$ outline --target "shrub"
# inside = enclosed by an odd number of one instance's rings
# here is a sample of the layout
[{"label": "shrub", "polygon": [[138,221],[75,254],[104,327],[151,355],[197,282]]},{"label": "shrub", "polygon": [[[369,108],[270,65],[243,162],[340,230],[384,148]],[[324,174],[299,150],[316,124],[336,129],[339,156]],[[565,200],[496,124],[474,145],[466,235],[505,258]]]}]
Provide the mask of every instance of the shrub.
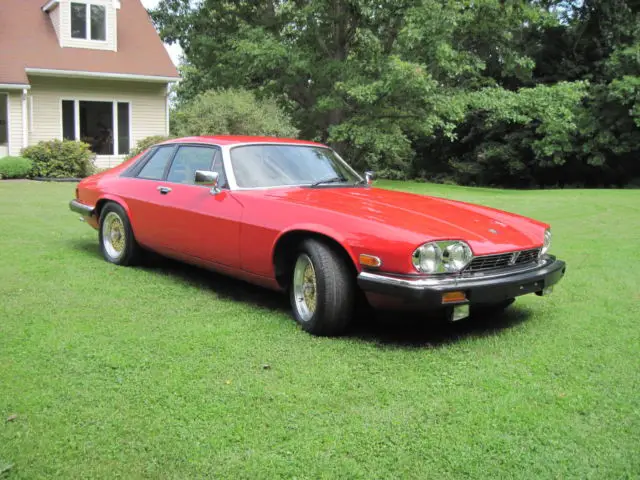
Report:
[{"label": "shrub", "polygon": [[21,157],[8,157],[0,158],[0,178],[26,178],[28,175],[32,167],[32,163],[29,159]]},{"label": "shrub", "polygon": [[22,155],[32,160],[33,166],[30,175],[37,177],[49,177],[56,178],[77,177],[82,178],[90,175],[94,173],[95,169],[93,162],[93,154],[86,143],[67,140],[53,140],[49,141],[44,141],[32,146],[23,149]]},{"label": "shrub", "polygon": [[127,159],[133,158],[149,148],[150,147],[156,144],[167,140],[173,137],[168,136],[161,136],[152,136],[146,137],[138,141],[135,147],[131,151],[127,157]]},{"label": "shrub", "polygon": [[278,105],[272,98],[259,99],[250,91],[239,89],[228,89],[226,90],[210,90],[199,95],[173,112],[171,120],[172,132],[177,136],[228,134],[239,135],[256,135],[290,137],[297,137],[298,131],[293,125],[290,118]]}]

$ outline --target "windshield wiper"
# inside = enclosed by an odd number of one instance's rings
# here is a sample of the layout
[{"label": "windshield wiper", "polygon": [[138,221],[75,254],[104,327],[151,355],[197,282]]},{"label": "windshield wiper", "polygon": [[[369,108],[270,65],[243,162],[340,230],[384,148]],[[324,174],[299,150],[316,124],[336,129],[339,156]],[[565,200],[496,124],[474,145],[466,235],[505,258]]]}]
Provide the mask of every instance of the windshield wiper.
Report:
[{"label": "windshield wiper", "polygon": [[347,181],[343,178],[338,176],[333,176],[335,177],[331,177],[323,179],[314,183],[310,184],[310,187],[314,187],[318,186],[322,184],[326,184],[337,183]]}]

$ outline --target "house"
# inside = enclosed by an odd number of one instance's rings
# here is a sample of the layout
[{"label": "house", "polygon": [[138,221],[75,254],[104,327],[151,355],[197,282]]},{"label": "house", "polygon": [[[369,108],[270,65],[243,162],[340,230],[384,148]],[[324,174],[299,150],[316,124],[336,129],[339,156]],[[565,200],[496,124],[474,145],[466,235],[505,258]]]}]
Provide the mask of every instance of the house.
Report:
[{"label": "house", "polygon": [[43,140],[60,139],[82,140],[88,143],[95,154],[97,167],[106,167],[118,164],[140,139],[153,135],[167,135],[169,127],[168,88],[179,76],[140,0],[50,0],[43,4],[44,0],[0,0],[0,158],[7,155],[19,155],[22,148]]}]

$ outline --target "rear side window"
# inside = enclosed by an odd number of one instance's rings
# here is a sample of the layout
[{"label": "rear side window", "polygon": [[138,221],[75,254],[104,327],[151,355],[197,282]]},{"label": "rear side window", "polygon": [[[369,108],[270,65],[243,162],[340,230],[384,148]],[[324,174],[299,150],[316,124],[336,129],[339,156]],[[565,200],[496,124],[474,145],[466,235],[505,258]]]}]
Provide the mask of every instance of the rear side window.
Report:
[{"label": "rear side window", "polygon": [[157,148],[157,150],[141,170],[137,176],[141,178],[153,180],[162,180],[167,166],[173,155],[174,147],[172,146],[162,146]]},{"label": "rear side window", "polygon": [[195,179],[195,174],[196,170],[211,170],[214,159],[218,149],[209,147],[197,146],[180,146],[172,163],[167,179],[167,181],[177,183],[193,184]]}]

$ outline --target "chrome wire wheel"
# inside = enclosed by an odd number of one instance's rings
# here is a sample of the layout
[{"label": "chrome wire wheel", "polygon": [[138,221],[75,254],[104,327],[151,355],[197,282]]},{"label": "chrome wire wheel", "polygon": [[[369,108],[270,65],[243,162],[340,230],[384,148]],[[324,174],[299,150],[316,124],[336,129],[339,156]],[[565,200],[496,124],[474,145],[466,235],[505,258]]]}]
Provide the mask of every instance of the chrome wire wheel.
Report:
[{"label": "chrome wire wheel", "polygon": [[114,260],[118,260],[124,254],[126,245],[126,236],[124,223],[119,215],[111,210],[106,216],[103,221],[102,234],[102,238],[105,251],[110,258]]},{"label": "chrome wire wheel", "polygon": [[310,257],[305,254],[301,254],[298,258],[294,269],[293,282],[295,305],[299,318],[304,322],[308,322],[313,316],[316,310],[317,304],[317,286],[316,273]]}]

